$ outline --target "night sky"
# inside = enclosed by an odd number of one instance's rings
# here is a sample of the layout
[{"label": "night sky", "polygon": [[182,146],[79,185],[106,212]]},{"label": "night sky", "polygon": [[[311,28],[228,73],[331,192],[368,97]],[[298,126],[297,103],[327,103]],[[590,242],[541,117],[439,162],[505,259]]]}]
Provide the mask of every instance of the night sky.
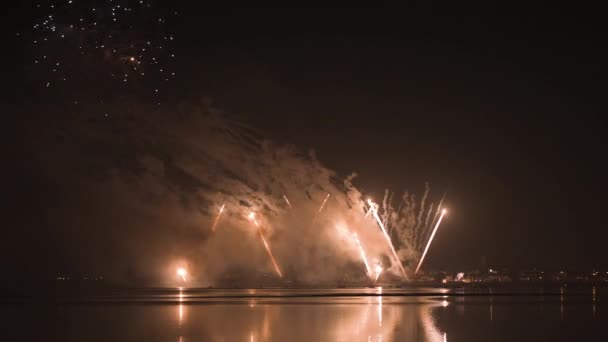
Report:
[{"label": "night sky", "polygon": [[[426,181],[438,197],[445,191],[450,212],[427,259],[429,267],[455,270],[477,267],[483,255],[488,263],[514,268],[607,269],[606,228],[604,213],[606,189],[605,112],[606,46],[597,12],[572,8],[445,8],[441,6],[362,9],[288,9],[244,8],[220,9],[179,1],[157,7],[158,14],[178,12],[169,29],[176,39],[171,47],[178,60],[170,65],[175,77],[159,97],[146,92],[155,87],[149,79],[130,90],[114,93],[102,82],[89,82],[87,88],[45,89],[31,62],[37,52],[27,40],[39,12],[27,3],[13,19],[17,33],[14,66],[18,73],[13,87],[14,143],[5,164],[12,213],[5,223],[4,238],[15,265],[36,263],[43,268],[54,269],[55,258],[43,258],[63,247],[58,237],[52,246],[41,247],[50,234],[42,216],[36,216],[62,194],[39,193],[50,181],[35,171],[38,166],[28,161],[29,145],[24,130],[33,123],[71,110],[68,103],[102,90],[110,97],[158,103],[162,106],[203,99],[224,112],[260,130],[268,138],[306,150],[314,149],[319,159],[342,176],[358,172],[357,187],[379,199],[385,188],[422,192]],[[48,112],[32,111],[32,103],[48,108]]]}]

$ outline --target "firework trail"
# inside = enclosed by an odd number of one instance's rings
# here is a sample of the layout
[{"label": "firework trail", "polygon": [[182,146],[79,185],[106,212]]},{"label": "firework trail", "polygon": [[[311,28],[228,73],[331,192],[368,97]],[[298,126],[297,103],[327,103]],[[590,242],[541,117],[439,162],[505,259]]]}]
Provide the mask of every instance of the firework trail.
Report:
[{"label": "firework trail", "polygon": [[326,197],[322,203],[318,211],[318,213],[322,213],[321,212],[325,206],[330,196],[330,193],[328,193]]},{"label": "firework trail", "polygon": [[431,214],[433,211],[433,209],[434,203],[431,203],[428,211],[424,226],[425,228],[425,229],[429,226],[429,222]]},{"label": "firework trail", "polygon": [[366,218],[373,214],[376,204],[369,199],[368,200],[369,209],[366,212],[365,218]]},{"label": "firework trail", "polygon": [[367,199],[369,204],[373,209],[372,210],[372,214],[376,220],[382,231],[389,246],[393,256],[403,276],[404,277],[408,277],[407,276],[398,256],[390,238],[383,224],[378,215],[377,211],[376,204],[371,201],[371,199]]},{"label": "firework trail", "polygon": [[321,205],[319,209],[315,214],[312,221],[312,224],[314,224],[318,216],[324,208],[330,196],[330,193],[328,193]]},{"label": "firework trail", "polygon": [[383,270],[382,266],[379,264],[377,264],[374,269],[375,277],[374,281],[377,282],[377,281]]},{"label": "firework trail", "polygon": [[443,218],[446,213],[446,209],[443,209],[439,218],[436,225],[435,226],[427,244],[421,258],[417,267],[415,271],[415,275],[417,273],[424,260],[426,254],[434,237],[439,226]]},{"label": "firework trail", "polygon": [[389,237],[390,235],[389,219],[392,209],[391,205],[392,197],[392,192],[391,194],[387,188],[385,192],[382,204],[383,208],[383,210],[382,221],[386,228],[389,229]]},{"label": "firework trail", "polygon": [[356,233],[355,232],[353,236],[358,247],[361,258],[365,265],[366,269],[366,273],[371,280],[372,274],[371,269],[369,264],[364,250]]},{"label": "firework trail", "polygon": [[444,200],[446,196],[446,195],[445,191],[437,207],[437,209],[434,216],[430,226],[427,227],[423,233],[424,234],[423,239],[428,239],[430,231],[429,228],[435,226],[436,223],[440,215]]},{"label": "firework trail", "polygon": [[285,202],[286,202],[290,209],[292,207],[287,197],[285,196],[287,195],[283,195],[283,198]]},{"label": "firework trail", "polygon": [[[402,196],[397,207],[397,210],[394,212],[398,215],[400,215],[401,214],[404,203],[404,197]],[[389,236],[392,236],[393,230],[397,224],[394,221],[398,221],[394,219],[392,224],[391,224],[389,232]]]},{"label": "firework trail", "polygon": [[224,211],[225,205],[224,203],[220,208],[218,213],[216,217],[212,226],[212,231],[215,232],[217,225],[219,221],[220,217]]},{"label": "firework trail", "polygon": [[441,208],[443,204],[446,194],[447,193],[444,193],[440,201],[433,219],[433,223],[432,226],[435,223],[439,216]]},{"label": "firework trail", "polygon": [[281,279],[283,276],[281,271],[273,255],[269,245],[263,234],[261,230],[258,230],[261,239],[274,267],[276,272]]},{"label": "firework trail", "polygon": [[370,207],[366,213],[365,218],[369,217],[369,216],[372,212],[374,207],[372,206],[370,206]]},{"label": "firework trail", "polygon": [[254,225],[258,228],[258,232],[260,237],[267,252],[275,269],[276,272],[279,276],[281,278],[283,277],[282,273],[273,255],[270,247],[263,233],[255,216],[255,213],[251,212],[248,217],[249,220],[254,223]]},{"label": "firework trail", "polygon": [[371,281],[372,277],[372,273],[371,268],[366,255],[365,251],[362,246],[358,237],[358,233],[350,232],[346,227],[338,225],[336,225],[336,229],[342,234],[346,235],[352,238],[355,242],[357,246],[361,259],[365,266],[365,269],[366,273],[370,279]]},{"label": "firework trail", "polygon": [[425,191],[422,198],[419,213],[417,220],[417,223],[416,230],[419,230],[421,227],[423,214],[425,210],[425,206],[426,200],[428,196],[429,192],[429,188],[428,183],[425,183]]}]

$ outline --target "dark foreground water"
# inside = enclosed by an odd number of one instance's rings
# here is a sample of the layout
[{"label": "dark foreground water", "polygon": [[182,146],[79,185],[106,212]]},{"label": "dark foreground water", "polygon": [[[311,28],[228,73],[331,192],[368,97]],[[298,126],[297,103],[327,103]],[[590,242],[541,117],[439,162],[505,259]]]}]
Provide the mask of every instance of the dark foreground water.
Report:
[{"label": "dark foreground water", "polygon": [[172,341],[176,342],[205,341],[503,341],[608,341],[608,314],[604,301],[606,290],[590,290],[566,291],[562,289],[513,291],[426,289],[364,289],[301,290],[216,290],[142,289],[99,291],[92,293],[64,293],[52,297],[4,298],[0,304],[0,341]]}]

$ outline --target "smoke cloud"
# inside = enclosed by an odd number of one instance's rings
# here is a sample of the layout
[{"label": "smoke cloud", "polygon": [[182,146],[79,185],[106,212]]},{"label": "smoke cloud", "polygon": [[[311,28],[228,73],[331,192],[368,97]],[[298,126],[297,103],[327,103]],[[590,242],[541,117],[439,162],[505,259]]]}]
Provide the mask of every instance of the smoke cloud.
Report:
[{"label": "smoke cloud", "polygon": [[[179,267],[187,268],[191,286],[249,286],[281,284],[328,285],[370,282],[353,235],[358,236],[371,265],[381,265],[385,271],[380,280],[400,279],[399,267],[392,261],[387,243],[373,217],[365,215],[367,198],[354,186],[355,173],[342,178],[319,161],[313,152],[303,153],[292,146],[273,143],[253,128],[225,116],[209,106],[192,107],[180,106],[176,111],[118,104],[104,108],[104,113],[87,113],[85,107],[71,115],[30,127],[33,157],[49,185],[43,214],[52,243],[60,249],[64,267],[105,275],[109,278],[133,284],[176,285],[179,281],[174,272]],[[427,233],[432,204],[425,209],[425,201],[430,197],[427,185],[421,206],[417,206],[414,196],[404,193],[396,210],[392,205],[393,193],[387,191],[379,213],[408,273],[420,256],[419,240]],[[260,231],[266,237],[284,277],[278,278],[260,239]],[[255,214],[259,229],[247,218],[251,213]],[[319,210],[329,194],[323,210]]]}]

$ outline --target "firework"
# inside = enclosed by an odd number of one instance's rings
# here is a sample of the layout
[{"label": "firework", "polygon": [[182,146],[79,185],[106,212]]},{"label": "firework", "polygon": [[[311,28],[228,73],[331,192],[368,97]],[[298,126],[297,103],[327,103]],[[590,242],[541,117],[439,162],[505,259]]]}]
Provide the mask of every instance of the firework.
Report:
[{"label": "firework", "polygon": [[376,283],[383,270],[382,266],[379,264],[378,263],[375,267],[374,272],[374,276],[375,276],[374,280]]},{"label": "firework", "polygon": [[325,206],[330,196],[330,193],[328,193],[321,205],[318,211],[318,213],[322,213],[321,212]]},{"label": "firework", "polygon": [[283,195],[283,198],[286,203],[290,209],[292,207],[290,203],[290,202],[286,196],[287,195]]},{"label": "firework", "polygon": [[314,225],[316,220],[318,216],[324,208],[330,196],[330,194],[328,193],[324,200],[319,208],[319,209],[315,214],[313,218],[312,223]]},{"label": "firework", "polygon": [[358,237],[357,233],[350,232],[347,228],[341,225],[336,225],[336,228],[340,233],[349,237],[354,241],[357,247],[362,261],[365,267],[365,271],[370,280],[372,279],[372,273],[371,268],[369,263],[364,249]]},{"label": "firework", "polygon": [[95,2],[95,6],[83,1],[65,1],[36,6],[32,32],[27,35],[31,40],[32,62],[32,70],[38,75],[41,87],[77,90],[94,78],[97,87],[103,84],[105,89],[112,92],[142,90],[142,94],[156,98],[165,90],[170,89],[168,84],[175,79],[174,23],[178,12],[165,6],[155,6],[149,1],[107,0]]},{"label": "firework", "polygon": [[220,208],[218,213],[213,223],[212,227],[212,231],[214,232],[216,228],[219,221],[220,217],[224,211],[225,205],[224,203]]},{"label": "firework", "polygon": [[261,230],[258,230],[259,234],[265,248],[270,258],[274,268],[278,276],[282,278],[283,276],[281,271],[273,255],[270,247],[268,243]]},{"label": "firework", "polygon": [[374,206],[370,205],[370,206],[366,213],[365,218],[369,217],[369,216],[372,212],[374,210]]},{"label": "firework", "polygon": [[[437,207],[437,209],[434,215],[433,214],[433,218],[431,221],[431,225],[427,227],[429,228],[433,226],[434,226],[438,219],[439,218],[442,206],[447,193],[444,193]],[[428,230],[426,233],[426,236],[428,236]]]},{"label": "firework", "polygon": [[259,227],[259,225],[256,218],[255,213],[251,212],[248,216],[248,219],[257,227]]},{"label": "firework", "polygon": [[368,203],[372,209],[372,214],[375,219],[380,227],[389,246],[392,254],[397,264],[398,265],[403,277],[406,277],[406,274],[394,247],[390,238],[383,224],[378,215],[377,210],[376,204],[369,199],[368,198]]},{"label": "firework", "polygon": [[425,229],[429,226],[429,223],[430,219],[433,209],[434,203],[431,203],[427,215],[424,225]]},{"label": "firework", "polygon": [[177,269],[177,276],[181,278],[184,281],[182,282],[186,282],[186,280],[187,272],[185,268],[181,267]]},{"label": "firework", "polygon": [[363,262],[366,268],[366,273],[371,280],[372,274],[371,269],[364,250],[356,233],[354,233],[353,236],[359,250],[360,255]]},{"label": "firework", "polygon": [[282,278],[283,276],[281,271],[273,255],[270,247],[262,231],[256,218],[255,213],[251,212],[248,217],[249,220],[258,228],[258,232],[266,251],[270,258],[274,268],[277,274]]},{"label": "firework", "polygon": [[434,228],[427,244],[417,267],[415,271],[415,275],[417,273],[423,262],[426,254],[434,237],[441,222],[443,218],[446,213],[446,209],[443,209],[439,218]]}]

